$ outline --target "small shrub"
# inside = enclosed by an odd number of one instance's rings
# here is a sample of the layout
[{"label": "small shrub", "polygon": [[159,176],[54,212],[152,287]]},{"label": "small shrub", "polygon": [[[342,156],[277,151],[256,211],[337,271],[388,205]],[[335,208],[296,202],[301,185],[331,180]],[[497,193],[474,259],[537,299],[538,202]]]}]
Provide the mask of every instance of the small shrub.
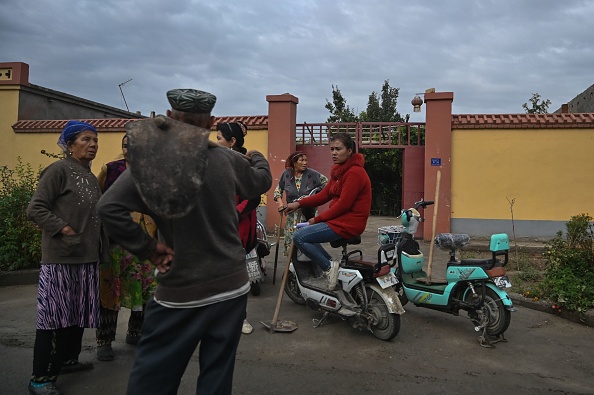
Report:
[{"label": "small shrub", "polygon": [[545,273],[545,278],[542,285],[545,296],[556,304],[569,310],[576,311],[582,318],[588,309],[594,308],[594,252],[591,245],[594,240],[594,233],[591,221],[592,217],[586,214],[580,214],[571,218],[566,224],[567,232],[565,239],[560,231],[549,245],[544,255],[547,261],[547,265]]},{"label": "small shrub", "polygon": [[542,292],[538,284],[530,283],[530,285],[520,292],[523,296],[534,301],[541,299]]},{"label": "small shrub", "polygon": [[18,270],[38,267],[41,256],[41,231],[35,224],[26,218],[26,208],[35,190],[41,168],[36,173],[29,164],[23,164],[20,157],[17,157],[18,163],[13,171],[6,166],[0,167],[0,236],[0,270]]},{"label": "small shrub", "polygon": [[514,258],[509,259],[512,263],[513,261],[518,270],[509,275],[512,283],[512,291],[523,295],[526,297],[532,299],[536,298],[540,300],[542,293],[540,283],[542,279],[541,271],[531,262],[525,254],[522,253]]},{"label": "small shrub", "polygon": [[528,282],[535,282],[539,280],[540,276],[540,275],[537,269],[531,266],[526,266],[520,270],[516,275],[520,280]]}]

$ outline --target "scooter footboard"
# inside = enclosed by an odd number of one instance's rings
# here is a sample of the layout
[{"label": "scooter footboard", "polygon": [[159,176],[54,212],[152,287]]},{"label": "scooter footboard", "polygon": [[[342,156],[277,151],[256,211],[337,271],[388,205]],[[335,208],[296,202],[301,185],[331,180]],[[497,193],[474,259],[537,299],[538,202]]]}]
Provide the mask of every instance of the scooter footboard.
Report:
[{"label": "scooter footboard", "polygon": [[399,299],[398,296],[392,287],[390,287],[383,289],[376,285],[365,285],[369,288],[375,292],[382,297],[387,306],[390,313],[402,314],[405,312]]}]

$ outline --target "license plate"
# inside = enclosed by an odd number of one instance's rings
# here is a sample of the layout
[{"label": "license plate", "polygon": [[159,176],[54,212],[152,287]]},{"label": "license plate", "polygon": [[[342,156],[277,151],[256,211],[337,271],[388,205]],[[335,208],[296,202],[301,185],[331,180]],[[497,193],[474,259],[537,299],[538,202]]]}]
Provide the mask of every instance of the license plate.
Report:
[{"label": "license plate", "polygon": [[247,268],[250,280],[252,282],[261,280],[262,279],[258,260],[248,260],[247,263]]},{"label": "license plate", "polygon": [[392,286],[398,284],[398,280],[394,274],[395,273],[389,272],[388,274],[378,277],[377,280],[381,287],[384,289]]},{"label": "license plate", "polygon": [[512,285],[508,277],[506,276],[502,276],[498,277],[495,277],[493,280],[497,287],[502,288],[510,288],[513,286]]}]

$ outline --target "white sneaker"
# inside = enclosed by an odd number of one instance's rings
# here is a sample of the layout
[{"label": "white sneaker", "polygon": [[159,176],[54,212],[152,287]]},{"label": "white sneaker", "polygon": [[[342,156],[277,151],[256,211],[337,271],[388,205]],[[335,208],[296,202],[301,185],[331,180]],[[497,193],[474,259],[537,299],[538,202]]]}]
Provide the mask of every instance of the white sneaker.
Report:
[{"label": "white sneaker", "polygon": [[252,333],[253,329],[252,325],[246,320],[244,320],[242,328],[242,333],[244,334],[248,334]]},{"label": "white sneaker", "polygon": [[335,290],[338,275],[339,267],[339,262],[337,261],[330,261],[331,266],[328,270],[324,272],[324,276],[326,277],[328,284],[328,289],[331,290]]}]

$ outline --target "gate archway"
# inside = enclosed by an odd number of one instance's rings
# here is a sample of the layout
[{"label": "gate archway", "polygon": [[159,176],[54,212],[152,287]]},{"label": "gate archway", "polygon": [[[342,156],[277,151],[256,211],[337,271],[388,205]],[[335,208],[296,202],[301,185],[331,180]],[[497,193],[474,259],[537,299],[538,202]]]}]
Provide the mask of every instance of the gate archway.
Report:
[{"label": "gate archway", "polygon": [[[417,201],[424,197],[425,147],[425,123],[359,122],[357,123],[305,123],[296,125],[296,149],[305,152],[308,156],[311,167],[320,172],[329,176],[332,163],[328,150],[328,140],[333,133],[346,132],[356,141],[356,151],[374,149],[402,149],[401,162],[401,175],[391,174],[384,174],[384,182],[402,182],[400,201],[400,207],[382,211],[381,207],[375,209],[373,213],[377,215],[384,215],[410,207]],[[372,178],[372,184],[379,181]],[[422,230],[418,236],[423,237]]]}]

